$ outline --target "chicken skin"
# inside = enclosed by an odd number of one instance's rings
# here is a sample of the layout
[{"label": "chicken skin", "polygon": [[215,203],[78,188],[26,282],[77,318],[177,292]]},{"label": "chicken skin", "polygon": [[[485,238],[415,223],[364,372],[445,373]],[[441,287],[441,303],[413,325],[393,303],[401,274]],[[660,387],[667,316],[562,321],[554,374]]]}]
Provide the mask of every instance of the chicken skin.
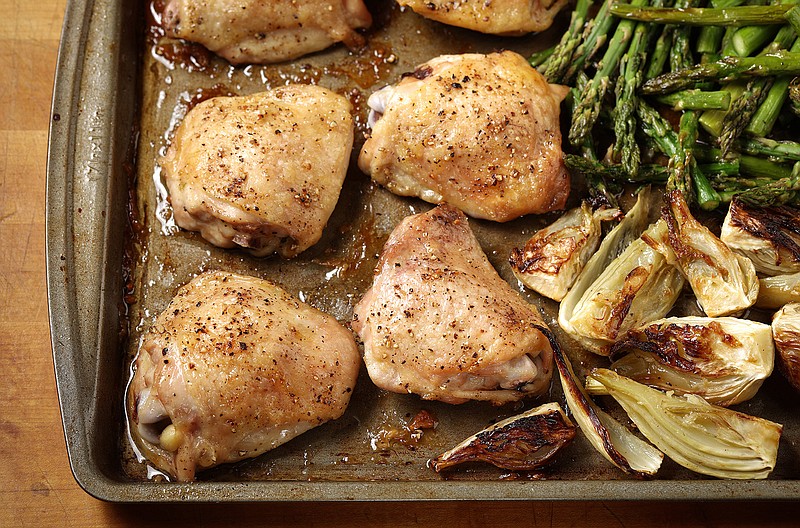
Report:
[{"label": "chicken skin", "polygon": [[363,38],[355,29],[370,27],[372,22],[371,15],[361,0],[299,0],[285,1],[263,0],[170,0],[165,9],[163,23],[169,36],[199,43],[234,64],[255,63],[261,64],[286,61],[327,48],[335,43],[342,42],[352,48],[363,45]]},{"label": "chicken skin", "polygon": [[148,459],[160,469],[182,481],[192,481],[197,471],[224,463],[234,462],[262,454],[325,422],[339,418],[347,407],[360,365],[360,357],[353,336],[332,317],[304,304],[270,282],[256,278],[222,272],[209,272],[199,276],[183,287],[144,337],[136,362],[136,371],[130,387],[129,404],[133,436]]},{"label": "chicken skin", "polygon": [[407,6],[420,15],[445,24],[491,34],[510,36],[517,36],[532,32],[545,30],[551,26],[554,18],[565,4],[567,0],[397,0],[400,5]]},{"label": "chicken skin", "polygon": [[473,217],[505,222],[530,213],[543,213],[563,208],[569,193],[570,179],[563,161],[558,106],[568,91],[566,87],[551,85],[518,54],[508,51],[489,55],[473,54],[440,56],[420,66],[396,85],[381,89],[369,97],[371,133],[360,154],[359,168],[394,193],[404,196],[415,196],[432,203],[447,202]]},{"label": "chicken skin", "polygon": [[536,310],[519,296],[496,272],[481,249],[462,211],[443,204],[429,212],[408,217],[392,232],[382,252],[372,286],[355,308],[352,326],[364,343],[364,359],[371,379],[378,387],[393,392],[418,394],[423,398],[457,404],[472,400],[484,400],[500,404],[543,393],[548,389],[552,372],[553,352],[547,339],[539,329],[545,326]]},{"label": "chicken skin", "polygon": [[186,230],[197,231],[212,244],[225,248],[241,246],[258,257],[277,252],[284,257],[295,256],[317,242],[337,202],[346,173],[353,142],[353,122],[350,103],[343,97],[322,87],[301,85],[292,85],[248,96],[213,98],[198,104],[187,115],[177,130],[166,155],[160,160],[177,224]]}]

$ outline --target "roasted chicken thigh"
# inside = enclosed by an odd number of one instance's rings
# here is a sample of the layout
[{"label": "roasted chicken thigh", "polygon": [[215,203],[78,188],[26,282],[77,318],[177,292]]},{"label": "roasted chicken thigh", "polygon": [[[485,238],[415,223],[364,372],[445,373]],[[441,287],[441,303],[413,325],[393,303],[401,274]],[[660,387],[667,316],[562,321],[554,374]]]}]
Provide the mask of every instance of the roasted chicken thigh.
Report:
[{"label": "roasted chicken thigh", "polygon": [[166,155],[160,160],[177,224],[187,230],[199,231],[206,240],[220,247],[244,247],[258,257],[276,252],[285,257],[295,256],[317,242],[337,202],[346,173],[353,141],[353,121],[350,113],[351,105],[345,98],[322,87],[302,85],[292,85],[248,96],[212,98],[192,108],[177,130]]},{"label": "roasted chicken thigh", "polygon": [[361,0],[170,0],[165,9],[163,22],[168,35],[200,43],[234,64],[251,63],[271,63],[289,60],[326,48],[341,41],[352,48],[363,44],[363,39],[355,29],[370,27],[372,21],[370,13]]},{"label": "roasted chicken thigh", "polygon": [[440,56],[420,66],[396,85],[383,88],[369,97],[371,133],[360,154],[359,167],[376,181],[398,195],[415,196],[432,203],[447,202],[474,217],[504,222],[529,213],[543,213],[563,208],[569,193],[570,179],[562,158],[559,106],[568,88],[549,84],[521,55],[507,51],[488,55],[473,54]]},{"label": "roasted chicken thigh", "polygon": [[487,400],[498,404],[540,394],[548,389],[552,372],[552,351],[548,340],[540,330],[544,325],[537,311],[520,297],[496,272],[482,251],[462,212],[443,204],[429,212],[406,218],[391,234],[382,252],[372,286],[355,308],[352,326],[364,343],[364,358],[370,377],[378,387],[394,392],[419,394],[422,398],[461,404],[468,400]]},{"label": "roasted chicken thigh", "polygon": [[262,454],[323,423],[340,417],[346,409],[360,366],[360,358],[353,336],[333,318],[297,300],[274,284],[257,278],[222,272],[208,272],[197,277],[180,290],[143,339],[129,393],[129,408],[132,433],[142,451],[153,464],[181,481],[192,481],[197,471],[224,463],[237,461]]},{"label": "roasted chicken thigh", "polygon": [[566,3],[567,0],[397,0],[400,5],[407,6],[417,13],[427,18],[450,25],[492,34],[515,36],[537,31],[542,31],[550,27],[556,15]]}]

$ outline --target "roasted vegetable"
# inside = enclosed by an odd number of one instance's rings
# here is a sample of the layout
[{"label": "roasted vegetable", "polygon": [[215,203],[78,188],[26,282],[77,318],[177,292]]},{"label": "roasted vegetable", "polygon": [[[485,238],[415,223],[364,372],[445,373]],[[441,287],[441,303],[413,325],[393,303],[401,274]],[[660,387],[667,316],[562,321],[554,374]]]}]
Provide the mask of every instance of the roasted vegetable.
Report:
[{"label": "roasted vegetable", "polygon": [[663,454],[657,449],[637,436],[609,415],[594,405],[579,382],[569,361],[550,330],[546,328],[541,328],[551,343],[566,402],[581,430],[594,448],[605,458],[626,473],[641,477],[651,476],[656,474],[663,460]]},{"label": "roasted vegetable", "polygon": [[771,309],[777,309],[789,303],[800,302],[800,273],[788,275],[780,275],[772,277],[761,278],[756,306],[760,308]]},{"label": "roasted vegetable", "polygon": [[648,240],[666,237],[667,227],[665,222],[660,220],[645,231],[640,238],[632,242],[619,257],[609,264],[591,285],[585,291],[573,308],[569,323],[572,330],[586,348],[598,354],[608,355],[612,344],[629,330],[664,317],[673,306],[683,288],[684,280],[679,270],[668,263],[666,258],[649,244]]},{"label": "roasted vegetable", "polygon": [[745,257],[736,254],[709,230],[693,217],[681,193],[674,191],[667,194],[669,209],[663,216],[669,227],[668,238],[654,237],[655,245],[671,264],[678,266],[690,284],[701,306],[707,315],[713,317],[738,313],[753,305],[757,297],[759,284],[753,263]]},{"label": "roasted vegetable", "polygon": [[800,209],[785,206],[764,208],[751,206],[739,200],[733,199],[721,230],[721,239],[728,247],[750,259],[753,263],[757,272],[770,276],[795,273],[800,272]]},{"label": "roasted vegetable", "polygon": [[601,221],[614,219],[622,213],[617,209],[601,208],[593,212],[589,204],[585,202],[578,208],[572,209],[551,225],[539,231],[521,248],[516,248],[511,252],[510,263],[514,274],[526,286],[551,299],[561,301],[572,286],[588,260],[594,253],[600,241],[601,233]]},{"label": "roasted vegetable", "polygon": [[576,428],[558,403],[548,403],[497,423],[468,438],[452,449],[431,460],[431,465],[436,472],[461,463],[480,461],[489,463],[501,468],[519,471],[527,471],[537,469],[549,463],[558,451],[574,439]]},{"label": "roasted vegetable", "polygon": [[796,389],[800,391],[800,303],[792,303],[785,306],[775,314],[772,323],[772,331],[777,351],[779,368],[786,378]]},{"label": "roasted vegetable", "polygon": [[654,389],[624,377],[609,369],[595,369],[589,377],[604,385],[609,394],[617,400],[644,436],[677,463],[695,472],[716,477],[734,479],[765,479],[775,466],[782,425],[713,405],[694,395],[677,396]]},{"label": "roasted vegetable", "polygon": [[572,322],[576,306],[578,306],[586,291],[612,262],[620,255],[631,242],[639,237],[648,224],[648,212],[652,206],[650,188],[644,188],[639,194],[636,204],[630,210],[620,222],[603,240],[598,249],[589,260],[573,286],[560,304],[558,321],[561,328],[586,347],[593,347],[598,348],[606,343],[595,343],[595,340],[586,337],[573,326]]},{"label": "roasted vegetable", "polygon": [[[614,360],[610,368],[621,375],[650,386],[683,394],[697,394],[713,404],[725,406],[737,404],[752,398],[773,370],[774,347],[769,325],[753,321],[728,317],[714,318],[694,317],[664,319],[631,331],[611,349]],[[586,386],[589,393],[596,393],[596,385]]]}]

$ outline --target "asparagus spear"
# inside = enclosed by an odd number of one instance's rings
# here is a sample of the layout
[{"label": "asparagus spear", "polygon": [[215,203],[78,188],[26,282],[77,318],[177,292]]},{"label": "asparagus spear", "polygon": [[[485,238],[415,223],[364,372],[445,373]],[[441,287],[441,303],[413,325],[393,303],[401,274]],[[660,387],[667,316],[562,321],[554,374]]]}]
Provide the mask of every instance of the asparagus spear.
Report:
[{"label": "asparagus spear", "polygon": [[783,74],[796,75],[800,74],[800,52],[779,51],[774,53],[769,53],[755,57],[742,57],[728,56],[711,63],[701,64],[682,70],[667,73],[645,82],[642,86],[642,92],[646,94],[660,94],[669,93],[690,87],[699,82],[710,80],[720,80],[724,81],[747,77],[763,77]]},{"label": "asparagus spear", "polygon": [[[581,93],[581,98],[573,112],[571,126],[569,132],[569,140],[574,145],[578,145],[590,131],[596,121],[599,114],[601,104],[609,87],[610,77],[617,68],[620,60],[627,48],[628,43],[632,37],[636,23],[632,21],[622,20],[618,25],[604,55],[598,65],[596,74],[591,80],[585,91]],[[646,0],[633,0],[635,5],[644,4]]]},{"label": "asparagus spear", "polygon": [[658,111],[642,100],[637,107],[637,114],[640,120],[643,132],[652,140],[660,151],[667,156],[671,157],[677,154],[679,141],[678,136],[667,121],[660,115]]},{"label": "asparagus spear", "polygon": [[775,161],[781,162],[786,161],[800,161],[800,144],[792,141],[780,141],[764,138],[752,138],[748,139],[740,139],[737,143],[737,149],[744,153],[759,156],[763,156],[768,157]]},{"label": "asparagus spear", "polygon": [[636,108],[639,101],[636,93],[642,81],[642,70],[645,60],[645,53],[652,25],[644,23],[637,23],[627,52],[622,58],[620,64],[620,73],[617,81],[616,92],[615,125],[614,129],[616,139],[613,152],[615,156],[619,156],[622,166],[631,175],[638,173],[641,157],[640,149],[635,137],[636,127]]},{"label": "asparagus spear", "polygon": [[[744,132],[759,109],[768,97],[775,78],[759,78],[748,83],[744,91],[732,102],[730,110],[725,115],[722,121],[722,127],[719,136],[720,145],[724,154],[727,154],[734,140]],[[787,25],[779,30],[770,44],[759,56],[765,55],[790,47],[797,38],[792,28]],[[781,94],[773,92],[773,98],[759,119],[765,126],[767,117],[764,115],[772,105],[779,101],[781,106],[783,102]],[[800,51],[798,47],[796,51]]]},{"label": "asparagus spear", "polygon": [[679,190],[690,204],[692,200],[692,174],[695,162],[693,151],[693,147],[697,140],[698,115],[693,111],[685,111],[681,117],[677,148],[675,153],[670,157],[669,164],[670,175],[666,185],[666,191]]},{"label": "asparagus spear", "polygon": [[528,61],[532,67],[537,68],[547,63],[550,58],[554,53],[557,47],[553,46],[533,53],[529,56]]},{"label": "asparagus spear", "polygon": [[[777,77],[774,81],[765,98],[753,115],[746,129],[746,132],[757,137],[764,137],[770,133],[778,117],[789,94],[789,87],[792,77],[787,75]],[[800,52],[800,39],[796,39],[790,50],[791,52]]]},{"label": "asparagus spear", "polygon": [[688,110],[709,110],[713,109],[726,110],[730,107],[731,100],[731,96],[730,92],[721,90],[717,91],[704,91],[696,89],[691,89],[655,97],[655,100],[663,104],[671,106],[675,111]]},{"label": "asparagus spear", "polygon": [[734,141],[738,138],[748,125],[752,117],[766,96],[768,91],[772,84],[772,79],[759,79],[754,81],[749,82],[744,92],[737,98],[733,102],[728,112],[723,120],[722,129],[718,139],[723,155],[727,155]]},{"label": "asparagus spear", "polygon": [[740,6],[724,8],[669,8],[643,7],[635,3],[626,4],[616,3],[611,7],[611,14],[624,19],[655,23],[676,24],[695,26],[740,26],[782,24],[786,22],[785,15],[794,6],[790,5],[747,6]]},{"label": "asparagus spear", "polygon": [[738,198],[752,205],[761,206],[795,205],[800,204],[800,161],[794,167],[792,174],[788,177],[750,189],[738,194]]},{"label": "asparagus spear", "polygon": [[[670,54],[670,65],[671,71],[676,71],[690,66],[694,63],[691,57],[690,36],[691,27],[684,25],[680,25],[674,28],[672,43]],[[674,7],[677,9],[683,9],[697,6],[697,0],[677,0]]]},{"label": "asparagus spear", "polygon": [[645,79],[648,80],[658,76],[663,72],[665,65],[669,59],[673,36],[674,26],[666,24],[663,28],[650,54],[648,67],[645,73]]},{"label": "asparagus spear", "polygon": [[610,8],[612,0],[604,0],[602,5],[593,19],[591,19],[584,29],[582,42],[578,47],[573,54],[572,62],[563,78],[563,82],[568,84],[573,79],[577,76],[578,72],[582,71],[586,62],[592,58],[606,42],[606,38],[617,19],[610,15]]},{"label": "asparagus spear", "polygon": [[571,63],[576,50],[581,43],[583,39],[584,28],[586,24],[589,9],[593,3],[593,0],[578,0],[575,8],[571,16],[570,24],[560,41],[555,47],[553,53],[543,66],[543,73],[548,82],[553,83],[561,83]]}]

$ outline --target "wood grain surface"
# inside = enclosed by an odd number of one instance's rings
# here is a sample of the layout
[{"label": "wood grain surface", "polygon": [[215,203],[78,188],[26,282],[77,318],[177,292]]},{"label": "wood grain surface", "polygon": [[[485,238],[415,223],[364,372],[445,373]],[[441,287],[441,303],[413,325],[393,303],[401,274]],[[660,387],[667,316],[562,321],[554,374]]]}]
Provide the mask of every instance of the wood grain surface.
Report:
[{"label": "wood grain surface", "polygon": [[385,503],[259,504],[237,505],[112,505],[98,501],[81,490],[70,473],[59,412],[50,347],[45,280],[45,181],[47,138],[52,85],[65,0],[0,0],[0,145],[0,370],[0,527],[29,526],[356,526],[565,526],[624,527],[659,526],[668,527],[799,526],[800,504],[768,503],[643,503],[609,502],[566,503],[556,502]]}]

